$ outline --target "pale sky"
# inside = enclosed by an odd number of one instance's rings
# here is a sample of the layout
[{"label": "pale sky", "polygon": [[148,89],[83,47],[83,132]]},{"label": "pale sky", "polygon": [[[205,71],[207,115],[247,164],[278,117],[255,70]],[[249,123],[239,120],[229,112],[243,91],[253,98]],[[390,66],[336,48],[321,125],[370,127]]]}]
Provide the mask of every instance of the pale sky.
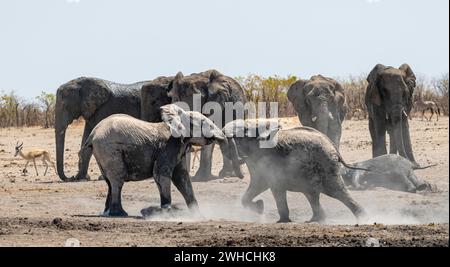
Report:
[{"label": "pale sky", "polygon": [[58,86],[78,76],[92,76],[125,83],[152,79],[161,75],[173,75],[180,70],[187,74],[214,68],[230,76],[236,76],[254,73],[266,76],[276,74],[285,76],[291,74],[305,78],[318,73],[333,77],[368,73],[376,63],[398,66],[406,62],[410,64],[416,73],[428,76],[439,76],[448,72],[449,60],[449,0],[320,0],[310,1],[288,0],[170,0],[153,1],[131,0],[0,0],[0,91],[16,90],[19,95],[30,98],[36,96],[42,91],[55,92]]}]

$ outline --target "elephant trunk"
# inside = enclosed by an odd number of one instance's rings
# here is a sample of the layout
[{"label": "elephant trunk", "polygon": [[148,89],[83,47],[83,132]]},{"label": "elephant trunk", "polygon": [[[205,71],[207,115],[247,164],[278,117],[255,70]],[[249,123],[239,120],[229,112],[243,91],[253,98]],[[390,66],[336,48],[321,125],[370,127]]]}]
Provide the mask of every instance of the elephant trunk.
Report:
[{"label": "elephant trunk", "polygon": [[65,175],[64,170],[64,158],[65,136],[66,130],[68,126],[69,123],[64,120],[64,113],[58,112],[57,110],[56,114],[55,123],[55,128],[56,150],[57,172],[60,179],[65,182],[70,181],[70,179]]},{"label": "elephant trunk", "polygon": [[226,157],[230,160],[231,160],[233,169],[237,177],[243,178],[244,176],[241,170],[240,165],[244,163],[242,159],[239,156],[239,154],[236,143],[234,139],[235,138],[232,138],[228,139],[228,144],[224,143],[220,143],[220,146],[221,150]]},{"label": "elephant trunk", "polygon": [[391,113],[392,129],[394,141],[393,143],[395,144],[398,152],[402,157],[407,158],[408,158],[405,148],[404,138],[403,127],[403,109],[399,110],[396,110],[392,112]]},{"label": "elephant trunk", "polygon": [[325,103],[318,107],[316,112],[313,111],[312,121],[313,125],[313,129],[314,128],[323,133],[327,136],[329,123],[330,118],[330,114],[327,103]]}]

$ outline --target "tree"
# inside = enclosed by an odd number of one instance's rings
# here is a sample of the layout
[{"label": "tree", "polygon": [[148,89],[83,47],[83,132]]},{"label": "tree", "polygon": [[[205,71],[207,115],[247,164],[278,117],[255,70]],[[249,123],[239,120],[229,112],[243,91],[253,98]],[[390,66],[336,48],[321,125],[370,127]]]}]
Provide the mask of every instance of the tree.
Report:
[{"label": "tree", "polygon": [[52,118],[55,116],[49,117],[53,115],[55,106],[56,100],[56,99],[55,95],[51,93],[47,93],[43,91],[40,96],[36,97],[39,102],[40,102],[45,111],[44,128],[50,128],[51,125],[53,128],[54,123]]}]

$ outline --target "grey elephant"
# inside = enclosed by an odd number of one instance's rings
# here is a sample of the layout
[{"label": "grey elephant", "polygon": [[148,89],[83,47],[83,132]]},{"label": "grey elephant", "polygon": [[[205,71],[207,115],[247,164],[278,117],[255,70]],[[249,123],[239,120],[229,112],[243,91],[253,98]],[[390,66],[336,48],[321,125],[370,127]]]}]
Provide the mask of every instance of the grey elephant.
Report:
[{"label": "grey elephant", "polygon": [[83,134],[81,146],[83,145],[94,127],[102,120],[110,115],[120,113],[127,114],[134,117],[139,118],[141,114],[141,104],[140,93],[141,87],[147,82],[140,82],[132,84],[119,84],[104,80],[95,78],[88,78],[82,77],[68,82],[58,88],[56,96],[55,119],[55,130],[57,171],[61,180],[66,181],[89,179],[87,172],[90,159],[92,155],[89,151],[81,149],[79,153],[78,173],[73,178],[68,178],[64,171],[64,158],[65,134],[68,126],[76,119],[82,117],[85,121],[85,126]]},{"label": "grey elephant", "polygon": [[373,69],[367,77],[368,85],[365,96],[365,103],[367,107],[369,118],[369,129],[372,141],[372,156],[376,157],[387,154],[386,145],[386,131],[390,136],[390,154],[399,154],[417,165],[413,152],[409,129],[408,115],[412,108],[412,98],[416,84],[416,78],[410,66],[406,64],[404,64],[398,68],[388,67],[378,63]]},{"label": "grey elephant", "polygon": [[[251,178],[249,186],[242,198],[242,205],[262,214],[264,207],[263,201],[252,202],[254,198],[269,188],[275,199],[280,218],[278,222],[290,222],[288,205],[286,198],[287,191],[303,192],[313,209],[313,216],[309,222],[319,222],[324,221],[325,215],[319,200],[320,194],[323,193],[340,201],[346,205],[359,220],[364,214],[364,210],[349,194],[340,175],[340,169],[341,163],[346,165],[335,146],[328,137],[312,128],[306,127],[298,127],[290,129],[279,129],[279,127],[260,127],[255,124],[242,121],[237,121],[226,124],[223,130],[228,139],[228,145],[222,144],[221,150],[230,150],[226,155],[231,156],[233,161],[239,161],[241,157],[247,165]],[[266,141],[271,140],[276,145],[272,148],[260,148],[260,141]],[[237,148],[237,153],[233,153],[235,144]],[[255,137],[250,137],[249,132],[253,132]]]},{"label": "grey elephant", "polygon": [[333,79],[325,77],[321,75],[316,75],[307,80],[299,80],[290,87],[287,94],[289,100],[293,105],[298,114],[301,125],[314,128],[328,136],[335,144],[339,149],[342,129],[342,123],[346,117],[347,108],[344,91],[341,85]]},{"label": "grey elephant", "polygon": [[[128,216],[121,205],[121,191],[125,182],[132,181],[139,181],[153,177],[159,189],[162,210],[171,210],[171,183],[173,182],[184,198],[191,211],[197,211],[198,207],[184,159],[186,150],[191,145],[206,145],[216,142],[225,142],[226,138],[220,129],[210,120],[198,112],[186,112],[175,105],[171,104],[161,107],[161,115],[163,122],[151,123],[136,119],[128,115],[120,114],[113,115],[101,121],[94,129],[85,143],[85,148],[94,154],[104,178],[108,185],[108,193],[104,210],[104,214],[110,216]],[[195,126],[202,130],[200,135],[194,135]]]},{"label": "grey elephant", "polygon": [[169,77],[161,76],[143,85],[141,91],[141,115],[140,119],[149,122],[162,122],[160,107],[172,103],[171,99],[168,94],[172,87],[174,79],[174,77]]},{"label": "grey elephant", "polygon": [[[183,102],[188,104],[192,111],[194,107],[193,96],[197,94],[201,97],[201,106],[208,102],[214,102],[219,104],[222,109],[221,122],[214,122],[221,128],[228,122],[237,118],[237,113],[233,112],[232,118],[227,118],[225,111],[225,103],[240,103],[244,104],[247,100],[243,89],[237,81],[214,70],[209,70],[204,72],[192,74],[188,76],[184,76],[181,72],[177,74],[174,80],[172,88],[168,94],[172,99],[173,103],[179,102]],[[203,148],[200,158],[200,166],[193,180],[206,180],[213,179],[211,174],[213,145]],[[224,157],[223,167],[219,174],[220,177],[229,176],[233,176],[233,170],[231,162]],[[213,113],[204,115],[215,115]]]},{"label": "grey elephant", "polygon": [[351,166],[370,170],[370,172],[345,168],[342,171],[342,176],[346,184],[351,187],[358,190],[364,190],[373,187],[383,187],[388,189],[412,193],[416,193],[417,191],[432,190],[432,186],[427,182],[420,179],[415,175],[414,170],[419,170],[429,168],[436,165],[432,165],[423,167],[417,167],[407,159],[395,154],[387,154],[369,160],[351,164]]}]

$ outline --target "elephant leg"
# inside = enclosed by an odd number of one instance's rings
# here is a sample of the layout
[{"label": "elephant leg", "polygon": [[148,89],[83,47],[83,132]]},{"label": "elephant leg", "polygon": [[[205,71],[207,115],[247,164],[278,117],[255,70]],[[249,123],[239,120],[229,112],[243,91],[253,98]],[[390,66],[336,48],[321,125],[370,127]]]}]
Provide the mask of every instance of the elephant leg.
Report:
[{"label": "elephant leg", "polygon": [[320,203],[320,192],[308,192],[304,194],[311,206],[313,212],[313,216],[312,217],[307,223],[316,222],[323,222],[325,219],[325,214]]},{"label": "elephant leg", "polygon": [[186,166],[179,164],[175,169],[172,177],[172,181],[177,189],[179,190],[183,197],[187,205],[192,212],[197,213],[199,212],[199,209],[197,200],[196,200],[194,192]]},{"label": "elephant leg", "polygon": [[264,204],[263,200],[259,200],[253,203],[253,199],[257,196],[269,188],[267,184],[263,179],[259,179],[255,177],[251,177],[249,186],[243,196],[241,200],[242,205],[246,208],[248,208],[253,211],[257,212],[258,214],[262,214],[264,210]]},{"label": "elephant leg", "polygon": [[161,175],[159,174],[155,176],[155,181],[158,187],[158,189],[160,194],[160,198],[161,208],[164,210],[170,210],[171,208],[171,177],[169,176]]},{"label": "elephant leg", "polygon": [[341,178],[337,175],[333,175],[327,177],[324,183],[324,188],[323,193],[342,202],[343,204],[347,206],[358,220],[365,216],[365,211],[350,195],[342,182]]},{"label": "elephant leg", "polygon": [[107,178],[105,178],[106,184],[107,182],[108,190],[107,195],[105,203],[104,214],[106,214],[110,208],[111,202],[111,184]]},{"label": "elephant leg", "polygon": [[389,136],[390,142],[389,146],[390,150],[389,154],[397,154],[398,150],[398,148],[396,142],[396,141],[392,132],[393,131],[389,131]]},{"label": "elephant leg", "polygon": [[78,172],[74,178],[76,180],[90,180],[90,178],[88,174],[87,175],[90,160],[92,155],[92,149],[86,149],[85,150],[84,145],[91,132],[93,128],[90,124],[88,120],[85,126],[81,144],[81,147],[79,153]]},{"label": "elephant leg", "polygon": [[211,145],[205,146],[204,146],[201,152],[200,159],[200,164],[199,168],[197,172],[193,178],[193,180],[198,181],[206,181],[214,179],[211,172],[212,164],[212,158],[214,146],[214,144]]},{"label": "elephant leg", "polygon": [[369,121],[369,128],[372,140],[372,153],[374,158],[383,155],[387,154],[386,147],[386,123],[384,120],[378,122],[374,121],[374,118],[370,118]]},{"label": "elephant leg", "polygon": [[125,179],[120,179],[118,180],[112,180],[110,181],[111,185],[110,184],[111,190],[109,208],[109,212],[107,212],[109,216],[118,217],[127,217],[128,215],[125,211],[122,206],[121,200],[121,196],[122,188],[124,183],[123,180]]},{"label": "elephant leg", "polygon": [[271,188],[271,190],[276,202],[276,204],[280,218],[277,222],[278,223],[282,223],[291,222],[290,218],[289,217],[289,210],[287,200],[287,194],[286,190],[283,190],[275,188]]},{"label": "elephant leg", "polygon": [[219,173],[219,177],[228,177],[235,176],[235,172],[234,174],[232,163],[231,160],[226,157],[226,156],[222,154],[223,156],[223,165],[222,169]]}]

